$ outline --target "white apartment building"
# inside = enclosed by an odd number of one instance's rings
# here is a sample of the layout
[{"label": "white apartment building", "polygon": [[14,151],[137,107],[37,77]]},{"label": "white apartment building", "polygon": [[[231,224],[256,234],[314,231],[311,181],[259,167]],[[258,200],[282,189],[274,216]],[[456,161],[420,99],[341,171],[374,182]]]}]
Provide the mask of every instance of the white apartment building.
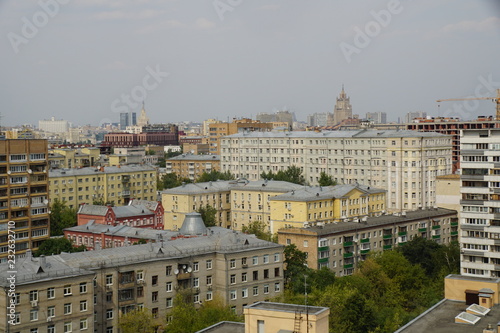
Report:
[{"label": "white apartment building", "polygon": [[488,130],[473,130],[461,131],[461,167],[462,171],[461,180],[461,208],[460,215],[461,271],[462,275],[481,277],[496,278],[500,277],[500,129],[492,129]]},{"label": "white apartment building", "polygon": [[356,130],[354,131],[300,132],[246,132],[227,136],[221,139],[221,172],[229,171],[236,176],[254,180],[260,179],[261,173],[271,171],[275,173],[294,165],[301,168],[306,181],[309,185],[317,185],[321,172],[329,174],[340,184],[353,184],[358,183],[387,190],[387,207],[388,211],[409,210],[435,206],[435,177],[441,175],[450,174],[452,166],[451,136],[429,132],[385,130]]},{"label": "white apartment building", "polygon": [[68,121],[66,120],[57,120],[53,117],[52,116],[50,120],[39,120],[39,130],[42,130],[46,132],[53,133],[65,133],[69,131],[70,125]]}]

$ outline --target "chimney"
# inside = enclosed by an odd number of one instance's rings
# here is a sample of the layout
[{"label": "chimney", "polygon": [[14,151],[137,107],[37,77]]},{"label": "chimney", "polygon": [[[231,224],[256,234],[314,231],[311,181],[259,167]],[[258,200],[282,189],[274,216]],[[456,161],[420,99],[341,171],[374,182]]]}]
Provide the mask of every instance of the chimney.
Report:
[{"label": "chimney", "polygon": [[498,330],[494,329],[492,324],[488,324],[487,328],[486,328],[481,332],[486,333],[497,333],[497,331]]},{"label": "chimney", "polygon": [[45,255],[41,255],[39,258],[40,267],[44,272],[46,268],[46,259]]}]

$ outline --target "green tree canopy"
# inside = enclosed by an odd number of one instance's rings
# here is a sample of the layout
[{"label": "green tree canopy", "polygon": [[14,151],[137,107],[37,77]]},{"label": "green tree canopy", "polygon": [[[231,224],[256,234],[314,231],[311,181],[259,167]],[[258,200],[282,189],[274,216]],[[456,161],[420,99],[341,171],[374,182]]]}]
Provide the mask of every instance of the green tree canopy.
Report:
[{"label": "green tree canopy", "polygon": [[323,171],[320,173],[320,177],[318,182],[320,186],[330,186],[337,185],[336,181],[334,180],[332,176],[327,174],[327,173]]},{"label": "green tree canopy", "polygon": [[51,236],[58,236],[63,235],[63,229],[71,227],[76,225],[77,221],[77,211],[75,208],[71,208],[66,205],[66,203],[56,198],[51,206],[50,219],[50,232]]},{"label": "green tree canopy", "polygon": [[277,242],[276,237],[271,234],[267,229],[268,229],[266,223],[262,221],[253,221],[248,224],[248,226],[246,225],[242,227],[242,232],[256,235],[257,238],[268,241]]},{"label": "green tree canopy", "polygon": [[224,180],[233,180],[236,178],[228,171],[222,172],[215,170],[213,170],[208,173],[204,172],[196,179],[196,183],[207,182],[211,181]]},{"label": "green tree canopy", "polygon": [[217,215],[217,209],[208,204],[207,203],[205,207],[202,206],[198,208],[197,212],[201,214],[201,217],[207,227],[218,226]]},{"label": "green tree canopy", "polygon": [[46,256],[59,254],[63,252],[69,252],[67,253],[76,252],[82,252],[87,248],[83,245],[76,247],[74,247],[71,241],[64,237],[59,237],[57,238],[49,238],[42,242],[38,249],[33,255],[37,257],[41,255],[45,255]]},{"label": "green tree canopy", "polygon": [[160,191],[166,189],[174,188],[182,185],[182,183],[191,183],[192,181],[188,178],[183,178],[179,176],[175,173],[168,173],[164,175],[157,181],[157,189]]},{"label": "green tree canopy", "polygon": [[261,173],[261,178],[266,179],[272,179],[280,181],[285,181],[297,184],[304,185],[305,183],[305,179],[303,175],[302,176],[302,171],[300,167],[294,166],[289,166],[285,171],[280,170],[276,173],[269,171],[268,173],[264,172]]},{"label": "green tree canopy", "polygon": [[302,293],[304,290],[304,276],[310,274],[310,270],[307,266],[307,254],[297,248],[295,244],[292,244],[285,246],[284,253],[285,258],[284,262],[285,264],[284,279],[285,287],[296,293]]},{"label": "green tree canopy", "polygon": [[155,333],[157,326],[154,321],[153,317],[150,311],[146,309],[138,309],[129,312],[124,315],[120,318],[119,326],[122,333]]}]

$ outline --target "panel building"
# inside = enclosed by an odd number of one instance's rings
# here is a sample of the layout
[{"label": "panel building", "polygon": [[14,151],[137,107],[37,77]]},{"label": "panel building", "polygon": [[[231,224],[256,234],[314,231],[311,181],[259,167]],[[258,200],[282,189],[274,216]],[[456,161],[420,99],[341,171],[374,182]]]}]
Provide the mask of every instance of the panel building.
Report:
[{"label": "panel building", "polygon": [[361,184],[387,190],[387,207],[388,211],[401,210],[412,210],[422,207],[433,207],[435,203],[435,176],[451,174],[451,137],[436,133],[424,133],[412,131],[380,130],[358,130],[356,131],[302,132],[248,132],[235,134],[221,139],[221,172],[229,171],[237,177],[253,180],[259,179],[262,172],[276,172],[295,166],[300,167],[308,185],[317,185],[322,171],[329,174],[340,184]]},{"label": "panel building", "polygon": [[0,140],[0,261],[4,261],[9,253],[8,240],[9,230],[15,230],[15,255],[22,255],[29,249],[36,250],[44,239],[49,238],[48,186],[48,159],[48,146],[46,140],[30,140],[18,139],[16,140]]},{"label": "panel building", "polygon": [[[18,263],[14,298],[8,296],[10,284],[7,263],[0,264],[0,314],[4,319],[0,321],[0,332],[38,332],[70,332],[81,331],[113,333],[119,331],[120,318],[126,313],[135,309],[147,308],[161,327],[173,307],[173,300],[178,292],[190,291],[190,300],[198,307],[202,303],[211,301],[217,298],[241,315],[244,306],[276,297],[283,292],[283,245],[259,240],[253,235],[248,235],[217,227],[206,228],[198,213],[188,216],[176,236],[160,242],[36,258],[28,257]],[[16,326],[10,325],[6,319],[11,298],[15,303],[13,316]]]}]

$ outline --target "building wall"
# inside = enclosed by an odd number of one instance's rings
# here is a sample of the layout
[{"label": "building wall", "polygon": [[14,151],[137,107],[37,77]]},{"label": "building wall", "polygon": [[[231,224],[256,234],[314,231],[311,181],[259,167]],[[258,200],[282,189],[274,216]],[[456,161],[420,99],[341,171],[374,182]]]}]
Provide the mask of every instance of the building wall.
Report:
[{"label": "building wall", "polygon": [[460,175],[447,175],[445,176],[440,176],[436,177],[436,206],[455,210],[460,211]]},{"label": "building wall", "polygon": [[29,249],[36,250],[44,239],[48,239],[50,234],[49,225],[49,214],[47,204],[49,200],[48,187],[48,152],[46,140],[28,140],[19,139],[15,140],[0,140],[0,252],[0,262],[6,260],[8,253],[8,222],[12,220],[15,224],[16,245],[15,255],[23,255]]},{"label": "building wall", "polygon": [[[187,178],[193,181],[195,180],[205,172],[209,173],[212,171],[220,171],[220,160],[219,156],[213,155],[200,156],[192,154],[193,158],[188,157],[191,155],[180,155],[182,156],[171,158],[166,161],[166,173],[174,173],[179,176],[183,178]],[[195,155],[198,158],[194,158]]]},{"label": "building wall", "polygon": [[50,179],[50,190],[51,202],[55,199],[66,202],[68,206],[75,208],[84,203],[92,203],[94,199],[101,199],[105,202],[114,202],[115,205],[126,205],[131,198],[147,200],[156,200],[156,175],[157,171],[153,168],[144,166],[129,171],[125,167],[121,168],[113,167],[114,172],[110,173],[108,167],[101,167],[98,172],[88,173],[88,169],[94,170],[94,168],[88,168],[64,171],[58,170],[51,171],[49,175]]},{"label": "building wall", "polygon": [[445,299],[460,301],[465,302],[466,300],[466,290],[471,290],[478,291],[484,288],[492,289],[495,292],[492,296],[494,305],[500,303],[500,281],[497,279],[476,279],[472,277],[462,277],[454,275],[450,275],[445,278]]},{"label": "building wall", "polygon": [[451,138],[444,136],[418,137],[418,133],[413,137],[393,131],[394,137],[378,137],[377,131],[359,132],[363,137],[354,137],[350,131],[323,133],[302,132],[278,133],[242,133],[221,139],[221,172],[228,171],[236,176],[252,180],[260,179],[261,172],[277,172],[293,165],[302,169],[306,182],[311,185],[317,185],[321,172],[329,173],[339,184],[353,184],[357,182],[366,185],[387,190],[387,211],[413,210],[422,207],[433,207],[435,203],[435,176],[451,173]]}]

